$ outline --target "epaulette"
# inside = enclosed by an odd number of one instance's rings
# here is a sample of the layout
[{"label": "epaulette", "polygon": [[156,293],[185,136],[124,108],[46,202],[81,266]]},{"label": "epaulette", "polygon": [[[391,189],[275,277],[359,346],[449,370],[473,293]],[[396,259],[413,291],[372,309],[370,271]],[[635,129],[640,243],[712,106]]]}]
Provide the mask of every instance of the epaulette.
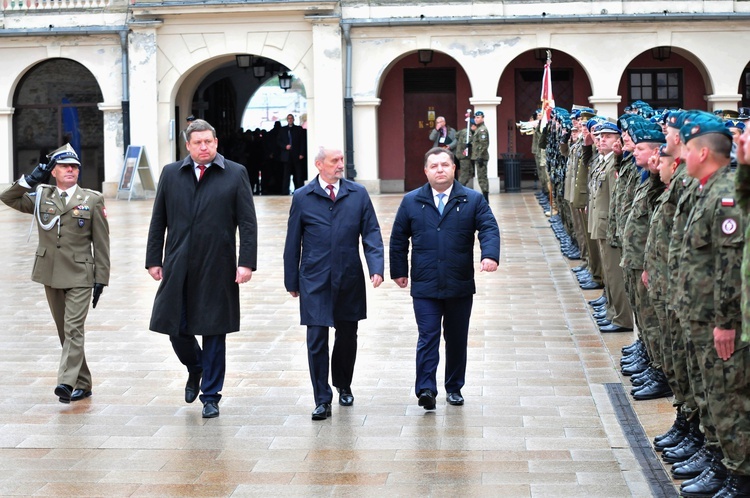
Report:
[{"label": "epaulette", "polygon": [[104,195],[100,192],[92,189],[86,188],[82,188],[82,190],[95,194],[101,196],[103,196]]}]

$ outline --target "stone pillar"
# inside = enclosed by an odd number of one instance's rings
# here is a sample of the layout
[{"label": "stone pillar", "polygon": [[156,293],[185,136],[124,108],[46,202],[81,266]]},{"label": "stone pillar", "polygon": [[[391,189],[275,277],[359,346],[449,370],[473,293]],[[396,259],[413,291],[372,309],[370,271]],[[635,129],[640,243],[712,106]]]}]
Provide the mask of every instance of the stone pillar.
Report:
[{"label": "stone pillar", "polygon": [[157,86],[160,79],[157,70],[157,50],[156,41],[157,33],[155,27],[141,27],[133,26],[129,39],[130,122],[131,126],[130,130],[131,144],[144,146],[155,181],[159,178],[162,165],[166,164],[171,161],[170,150],[161,151],[159,147],[161,137],[168,137],[168,122],[160,123],[159,119],[158,90]]},{"label": "stone pillar", "polygon": [[598,115],[616,120],[619,116],[618,111],[618,105],[621,101],[621,96],[608,97],[592,96],[588,100],[592,108],[596,110]]},{"label": "stone pillar", "polygon": [[107,197],[115,197],[121,176],[124,162],[123,140],[122,133],[123,129],[122,108],[122,103],[105,103],[98,104],[98,108],[103,114],[103,133],[104,147],[103,147],[105,170],[102,188],[102,193]]},{"label": "stone pillar", "polygon": [[708,103],[708,111],[712,112],[716,110],[737,110],[741,103],[742,99],[742,94],[726,94],[724,95],[718,94],[707,95],[706,99]]},{"label": "stone pillar", "polygon": [[[308,179],[312,180],[318,173],[313,160],[318,151],[319,145],[344,150],[343,82],[342,77],[343,73],[342,42],[338,19],[328,18],[312,22],[312,49],[313,53],[312,88],[306,87],[309,111],[314,118],[308,121]],[[359,170],[359,164],[354,166]]]},{"label": "stone pillar", "polygon": [[378,167],[378,135],[377,110],[381,102],[380,98],[355,98],[353,114],[354,142],[354,160],[357,173],[356,181],[364,185],[370,193],[393,192],[404,192],[404,179],[395,181],[398,185],[384,185],[384,181],[380,179]]},{"label": "stone pillar", "polygon": [[5,167],[0,169],[0,187],[4,187],[16,180],[13,178],[14,164],[14,159],[13,148],[9,144],[13,144],[12,129],[12,120],[14,112],[14,108],[0,108],[0,143],[8,144],[9,146],[5,148],[5,152],[0,153],[0,161]]},{"label": "stone pillar", "polygon": [[[474,114],[478,111],[484,112],[484,122],[490,134],[489,157],[487,165],[490,193],[500,193],[500,181],[497,168],[498,160],[498,141],[496,137],[498,132],[497,107],[502,101],[501,97],[483,99],[477,98],[471,98],[470,103],[473,107]],[[474,183],[474,190],[481,191],[476,181]]]}]

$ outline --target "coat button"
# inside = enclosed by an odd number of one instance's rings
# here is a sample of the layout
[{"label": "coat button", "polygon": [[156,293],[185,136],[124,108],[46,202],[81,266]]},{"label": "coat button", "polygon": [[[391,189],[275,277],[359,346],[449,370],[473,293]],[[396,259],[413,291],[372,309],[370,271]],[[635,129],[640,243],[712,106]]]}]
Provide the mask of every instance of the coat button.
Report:
[{"label": "coat button", "polygon": [[439,226],[437,229],[438,233],[441,229]]}]

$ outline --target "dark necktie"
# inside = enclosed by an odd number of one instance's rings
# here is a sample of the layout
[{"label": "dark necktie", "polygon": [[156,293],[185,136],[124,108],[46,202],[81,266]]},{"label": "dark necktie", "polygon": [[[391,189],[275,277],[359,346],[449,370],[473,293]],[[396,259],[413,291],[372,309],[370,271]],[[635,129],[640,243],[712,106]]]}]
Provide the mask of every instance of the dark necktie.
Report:
[{"label": "dark necktie", "polygon": [[63,200],[63,204],[66,205],[67,205],[67,199],[68,195],[66,191],[62,191],[60,194],[60,198]]},{"label": "dark necktie", "polygon": [[329,197],[333,200],[335,200],[334,187],[334,185],[330,184],[329,183],[326,187],[327,190],[328,188],[329,193]]},{"label": "dark necktie", "polygon": [[198,181],[199,181],[202,179],[206,169],[207,168],[206,165],[200,164],[196,166],[200,171]]}]

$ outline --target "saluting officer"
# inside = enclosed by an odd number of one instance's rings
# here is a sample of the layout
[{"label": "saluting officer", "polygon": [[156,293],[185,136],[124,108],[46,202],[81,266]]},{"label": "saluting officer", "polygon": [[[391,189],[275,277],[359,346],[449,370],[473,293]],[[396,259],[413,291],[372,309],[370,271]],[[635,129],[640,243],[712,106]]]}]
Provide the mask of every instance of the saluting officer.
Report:
[{"label": "saluting officer", "polygon": [[[48,164],[39,164],[32,173],[21,178],[0,195],[0,200],[12,208],[24,213],[33,213],[37,221],[39,238],[31,280],[44,285],[48,303],[55,322],[62,347],[62,352],[58,374],[58,384],[54,391],[62,404],[92,396],[92,381],[84,351],[84,326],[93,289],[93,306],[95,307],[105,285],[108,285],[110,268],[109,245],[109,230],[103,196],[95,191],[81,188],[77,185],[81,164],[77,155],[69,144],[49,154]],[[50,175],[56,179],[56,186],[46,185]]]}]

